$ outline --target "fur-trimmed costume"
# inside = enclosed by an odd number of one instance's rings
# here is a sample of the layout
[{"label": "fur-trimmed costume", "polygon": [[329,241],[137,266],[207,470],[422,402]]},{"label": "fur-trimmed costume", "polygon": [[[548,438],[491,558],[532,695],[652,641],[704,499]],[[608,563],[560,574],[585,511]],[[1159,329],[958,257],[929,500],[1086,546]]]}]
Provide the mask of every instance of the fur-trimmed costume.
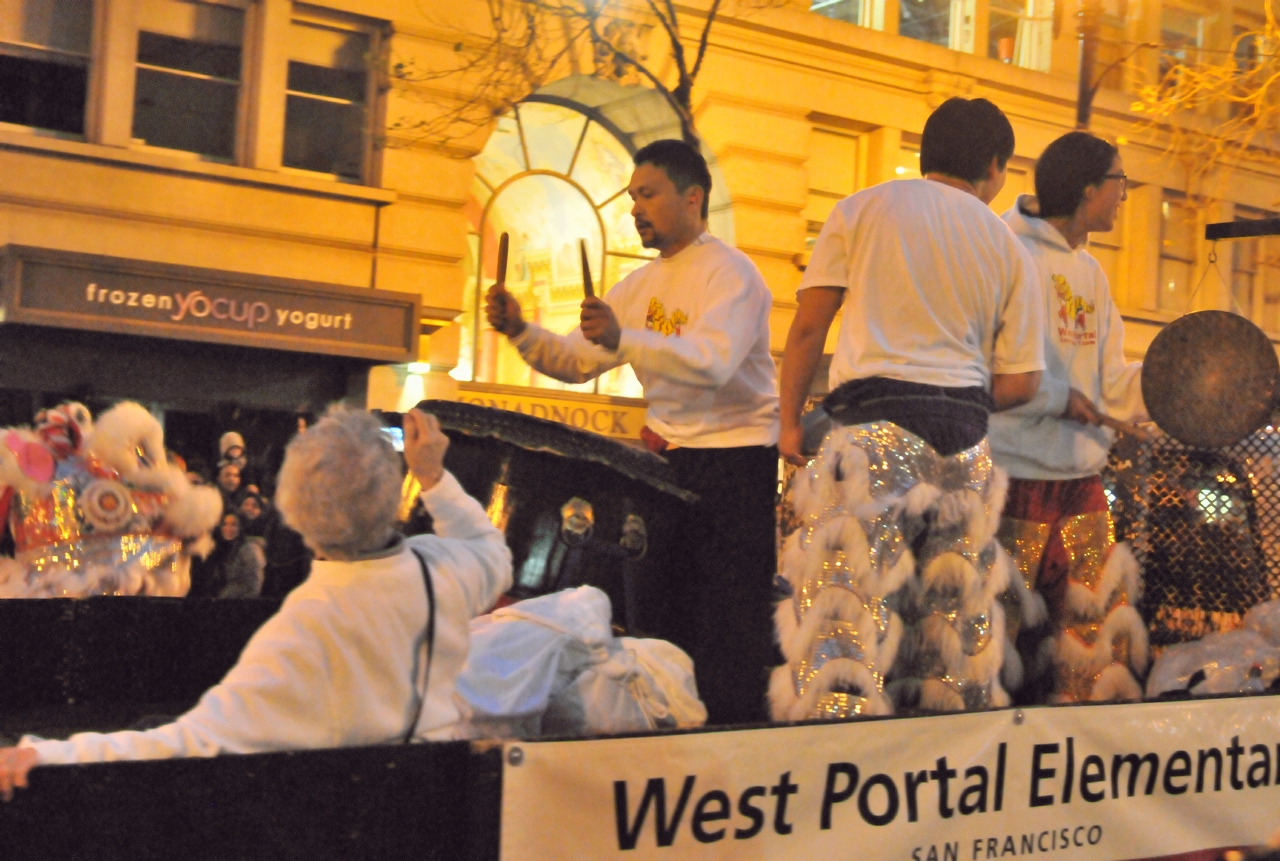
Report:
[{"label": "fur-trimmed costume", "polygon": [[[1004,611],[996,597],[1021,579],[1012,576],[1012,562],[994,539],[1004,501],[1006,478],[992,463],[986,441],[953,455],[943,457],[919,437],[890,422],[881,421],[832,429],[815,461],[793,475],[792,503],[801,525],[785,541],[778,563],[794,594],[778,606],[775,617],[779,643],[788,663],[774,670],[770,687],[771,708],[776,721],[892,713],[895,700],[946,711],[1008,705],[1009,698],[999,678],[1005,657]],[[1021,590],[1024,615],[1035,617],[1041,612],[1026,589]]]},{"label": "fur-trimmed costume", "polygon": [[1035,277],[1049,325],[1045,331],[1046,368],[1033,401],[992,417],[988,433],[994,459],[1012,475],[1000,538],[1016,561],[1026,584],[1044,596],[1051,623],[1037,645],[1034,636],[1022,638],[1025,657],[1031,663],[1032,697],[1060,702],[1140,699],[1142,689],[1137,680],[1146,670],[1148,659],[1147,629],[1135,609],[1143,585],[1137,563],[1126,544],[1117,544],[1100,476],[1116,433],[1109,428],[1082,423],[1063,417],[1073,389],[1107,415],[1129,422],[1148,419],[1140,387],[1141,363],[1128,361],[1124,351],[1124,328],[1101,267],[1083,245],[1073,248],[1055,226],[1033,214],[1039,210],[1035,198],[1023,195],[1004,218],[1034,260]]},{"label": "fur-trimmed costume", "polygon": [[[190,586],[189,567],[191,553],[208,552],[210,532],[222,510],[217,489],[192,486],[181,469],[167,462],[160,423],[141,406],[126,401],[105,412],[86,434],[63,432],[68,425],[63,421],[38,420],[36,433],[16,428],[8,432],[0,449],[0,475],[16,550],[14,558],[0,558],[0,598],[84,597],[92,595],[185,595]],[[76,429],[87,425],[88,414],[81,405],[65,405]],[[62,430],[46,433],[48,426]]]},{"label": "fur-trimmed costume", "polygon": [[1149,658],[1146,627],[1134,607],[1141,596],[1142,584],[1138,564],[1126,543],[1116,543],[1113,525],[1100,479],[1096,477],[1061,482],[1012,480],[999,537],[1013,558],[1024,582],[1044,596],[1052,623],[1034,658],[1036,676],[1045,676],[1051,702],[1101,701],[1141,699],[1142,689],[1135,676],[1145,672]]}]

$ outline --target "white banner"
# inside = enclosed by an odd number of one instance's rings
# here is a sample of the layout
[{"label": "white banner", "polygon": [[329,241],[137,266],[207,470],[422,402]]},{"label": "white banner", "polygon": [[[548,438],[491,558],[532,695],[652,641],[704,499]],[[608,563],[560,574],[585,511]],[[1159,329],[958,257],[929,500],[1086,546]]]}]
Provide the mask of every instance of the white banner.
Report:
[{"label": "white banner", "polygon": [[1037,708],[957,715],[612,739],[506,744],[503,782],[502,861],[565,859],[899,859],[903,861],[971,861],[1038,856],[1085,861],[1118,861],[1261,843],[1280,828],[1280,699],[1265,696],[1188,702]]}]

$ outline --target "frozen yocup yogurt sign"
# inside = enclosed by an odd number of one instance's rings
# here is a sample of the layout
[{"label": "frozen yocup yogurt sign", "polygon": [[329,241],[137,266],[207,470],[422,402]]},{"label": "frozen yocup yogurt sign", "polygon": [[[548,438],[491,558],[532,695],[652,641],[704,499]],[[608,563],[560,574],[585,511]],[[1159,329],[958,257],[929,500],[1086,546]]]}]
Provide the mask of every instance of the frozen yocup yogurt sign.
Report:
[{"label": "frozen yocup yogurt sign", "polygon": [[221,271],[12,246],[6,249],[3,300],[5,321],[228,343],[392,361],[414,360],[419,328],[416,295],[261,277]]}]

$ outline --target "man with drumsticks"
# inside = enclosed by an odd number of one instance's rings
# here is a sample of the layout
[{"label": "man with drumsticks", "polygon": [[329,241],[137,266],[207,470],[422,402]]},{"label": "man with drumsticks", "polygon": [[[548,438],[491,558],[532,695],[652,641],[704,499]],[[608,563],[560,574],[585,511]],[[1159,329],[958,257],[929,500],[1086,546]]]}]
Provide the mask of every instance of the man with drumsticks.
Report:
[{"label": "man with drumsticks", "polygon": [[[1015,140],[1008,118],[989,100],[951,98],[938,107],[924,125],[919,161],[924,178],[891,181],[856,193],[837,203],[820,233],[798,291],[798,308],[787,339],[781,372],[781,454],[797,466],[793,502],[802,525],[786,540],[779,562],[795,596],[779,606],[775,621],[787,664],[775,670],[769,690],[773,715],[778,720],[888,713],[901,706],[956,710],[1009,704],[999,679],[1004,655],[1003,613],[994,597],[1006,588],[1011,567],[994,540],[1004,485],[985,443],[988,414],[1032,399],[1044,367],[1042,302],[1027,280],[1028,260],[1016,238],[987,205],[1003,187]],[[824,407],[836,424],[812,463],[803,452],[801,414],[831,323],[844,310]]]},{"label": "man with drumsticks", "polygon": [[1124,327],[1100,263],[1085,250],[1090,231],[1110,232],[1126,192],[1126,178],[1116,146],[1079,130],[1058,138],[1045,149],[1035,167],[1035,196],[1022,195],[1003,217],[1034,259],[1033,281],[1047,312],[1046,369],[1036,396],[1029,404],[991,418],[990,439],[993,459],[1012,476],[999,536],[1028,584],[1045,598],[1050,622],[1048,641],[1026,649],[1035,678],[1031,696],[1059,701],[1140,699],[1142,692],[1132,673],[1142,675],[1147,661],[1147,632],[1133,606],[1142,588],[1138,565],[1126,543],[1117,544],[1100,476],[1118,428],[1141,434],[1130,422],[1148,419],[1140,385],[1141,362],[1129,362],[1124,353]]},{"label": "man with drumsticks", "polygon": [[775,533],[778,415],[776,372],[769,348],[768,320],[773,298],[758,270],[746,255],[705,232],[711,179],[706,162],[694,147],[677,140],[660,140],[639,149],[629,187],[635,225],[644,246],[660,254],[610,289],[606,300],[589,295],[582,303],[581,326],[563,337],[524,320],[519,305],[500,282],[490,289],[485,303],[489,324],[508,338],[534,370],[566,383],[582,383],[623,364],[631,364],[649,402],[643,441],[670,461],[680,486],[699,495],[701,501],[689,522],[676,524],[675,551],[660,591],[667,608],[649,611],[648,622],[693,657],[699,692],[714,724],[764,720],[764,669],[769,660],[771,586],[776,567]]}]

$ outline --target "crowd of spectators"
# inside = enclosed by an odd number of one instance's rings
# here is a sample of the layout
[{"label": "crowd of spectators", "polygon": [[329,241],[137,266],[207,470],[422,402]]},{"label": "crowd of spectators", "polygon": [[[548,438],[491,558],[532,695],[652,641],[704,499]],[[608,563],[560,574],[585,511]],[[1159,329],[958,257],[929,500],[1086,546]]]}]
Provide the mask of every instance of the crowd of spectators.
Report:
[{"label": "crowd of spectators", "polygon": [[212,477],[196,469],[188,474],[194,482],[216,485],[223,497],[223,516],[214,533],[214,549],[206,558],[192,560],[190,596],[230,598],[283,597],[306,578],[311,566],[311,555],[297,532],[285,525],[271,497],[263,488],[270,487],[273,476],[259,475],[261,468],[253,461],[240,433],[229,430],[220,436],[218,458]]}]

